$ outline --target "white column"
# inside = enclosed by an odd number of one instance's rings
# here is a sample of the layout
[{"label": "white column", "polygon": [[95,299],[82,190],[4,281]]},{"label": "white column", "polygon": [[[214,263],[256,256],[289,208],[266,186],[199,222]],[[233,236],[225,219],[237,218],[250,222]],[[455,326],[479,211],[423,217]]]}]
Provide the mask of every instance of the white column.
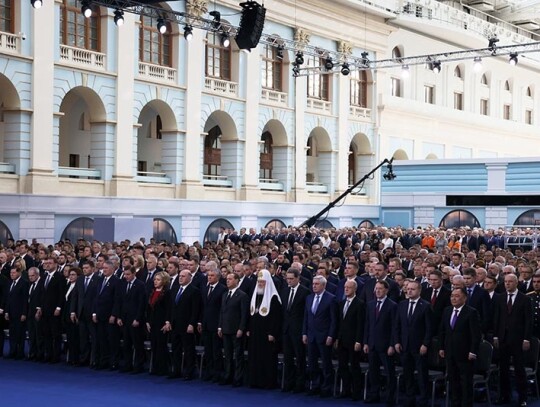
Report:
[{"label": "white column", "polygon": [[15,173],[19,175],[27,175],[30,166],[31,142],[31,112],[25,111],[6,111],[4,114],[4,151],[3,155],[5,162],[15,165]]},{"label": "white column", "polygon": [[338,81],[338,127],[337,148],[338,152],[337,167],[337,176],[335,182],[335,189],[339,192],[345,191],[348,186],[348,160],[349,148],[350,146],[348,140],[348,124],[350,100],[349,99],[349,87],[350,81],[349,76],[346,76],[339,74]]},{"label": "white column", "polygon": [[21,212],[19,219],[19,239],[26,239],[30,242],[34,237],[41,243],[48,245],[56,243],[54,232],[55,234],[55,221],[54,214],[25,212]]},{"label": "white column", "polygon": [[101,171],[101,178],[104,180],[111,180],[113,175],[114,159],[115,123],[92,123],[91,148],[91,167]]},{"label": "white column", "polygon": [[304,190],[306,185],[306,149],[305,149],[307,140],[305,134],[305,110],[307,95],[307,79],[305,76],[301,76],[294,79],[295,87],[295,181],[293,189],[300,190]]},{"label": "white column", "polygon": [[172,185],[179,184],[182,180],[184,157],[185,153],[184,148],[184,134],[181,132],[176,131],[172,132],[162,132],[162,171],[166,173],[169,178],[170,176]]},{"label": "white column", "polygon": [[205,231],[200,230],[200,215],[183,215],[182,218],[181,235],[177,236],[178,240],[190,245],[196,241],[200,241],[202,238],[201,234]]}]

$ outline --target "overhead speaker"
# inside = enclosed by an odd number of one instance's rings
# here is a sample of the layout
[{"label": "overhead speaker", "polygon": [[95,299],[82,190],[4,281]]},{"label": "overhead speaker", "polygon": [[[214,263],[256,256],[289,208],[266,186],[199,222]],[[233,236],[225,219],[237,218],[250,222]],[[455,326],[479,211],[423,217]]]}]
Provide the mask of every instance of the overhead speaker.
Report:
[{"label": "overhead speaker", "polygon": [[249,49],[256,48],[260,40],[263,31],[265,19],[266,9],[255,1],[248,1],[239,4],[243,9],[238,32],[235,38],[237,44],[240,49]]}]

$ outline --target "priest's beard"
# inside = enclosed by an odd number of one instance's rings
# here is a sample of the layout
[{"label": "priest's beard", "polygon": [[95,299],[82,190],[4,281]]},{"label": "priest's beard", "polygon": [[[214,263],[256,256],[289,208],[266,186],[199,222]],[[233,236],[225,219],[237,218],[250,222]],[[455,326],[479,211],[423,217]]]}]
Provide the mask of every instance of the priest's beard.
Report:
[{"label": "priest's beard", "polygon": [[256,291],[258,295],[260,295],[264,294],[264,287],[257,287]]}]

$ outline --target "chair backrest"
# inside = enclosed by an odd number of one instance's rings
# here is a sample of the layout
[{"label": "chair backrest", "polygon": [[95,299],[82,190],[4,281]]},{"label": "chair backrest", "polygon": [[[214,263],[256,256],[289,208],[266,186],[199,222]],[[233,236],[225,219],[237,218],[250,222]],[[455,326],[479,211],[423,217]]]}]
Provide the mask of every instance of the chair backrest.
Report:
[{"label": "chair backrest", "polygon": [[475,362],[475,372],[480,374],[484,374],[488,372],[491,366],[492,360],[493,350],[493,346],[487,341],[483,340],[479,346],[477,358]]},{"label": "chair backrest", "polygon": [[538,368],[538,362],[540,350],[540,339],[536,338],[537,337],[532,337],[530,343],[530,349],[524,355],[525,365],[533,369],[533,373],[536,373]]}]

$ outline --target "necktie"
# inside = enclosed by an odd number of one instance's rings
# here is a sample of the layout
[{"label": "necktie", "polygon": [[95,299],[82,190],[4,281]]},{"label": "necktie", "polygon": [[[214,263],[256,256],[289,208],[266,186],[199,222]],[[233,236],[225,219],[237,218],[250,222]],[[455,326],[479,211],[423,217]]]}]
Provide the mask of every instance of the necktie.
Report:
[{"label": "necktie", "polygon": [[128,285],[126,293],[129,293],[131,289],[132,285],[132,282],[129,282]]},{"label": "necktie", "polygon": [[183,287],[181,285],[179,289],[179,290],[175,298],[175,303],[178,304],[178,303],[183,291]]},{"label": "necktie", "polygon": [[455,326],[458,315],[459,312],[458,309],[455,309],[454,314],[450,323],[452,330]]},{"label": "necktie", "polygon": [[15,280],[14,282],[13,280],[11,287],[10,288],[10,292],[11,292],[16,284]]},{"label": "necktie", "polygon": [[230,291],[229,292],[226,298],[226,302],[227,304],[232,295],[232,290]]},{"label": "necktie", "polygon": [[468,297],[469,298],[470,298],[472,294],[472,289],[470,288],[467,289]]},{"label": "necktie", "polygon": [[512,311],[513,304],[512,299],[513,293],[508,293],[508,298],[507,307],[508,313],[509,315]]},{"label": "necktie", "polygon": [[315,300],[314,300],[312,305],[312,309],[311,309],[313,314],[315,314],[319,305],[320,299],[320,295],[316,295]]},{"label": "necktie", "polygon": [[412,317],[414,308],[415,301],[410,301],[408,315],[408,319],[409,321]]},{"label": "necktie", "polygon": [[344,306],[343,313],[343,317],[344,319],[346,315],[350,305],[351,300],[349,299],[347,299],[345,304]]},{"label": "necktie", "polygon": [[104,278],[100,292],[100,294],[101,294],[107,284],[108,280],[107,278]]},{"label": "necktie", "polygon": [[153,272],[152,273],[148,273],[146,282],[150,281],[152,280]]},{"label": "necktie", "polygon": [[30,288],[29,295],[29,300],[30,298],[31,297],[35,287],[36,282],[35,284],[35,282],[33,283],[32,284]]},{"label": "necktie", "polygon": [[378,300],[377,303],[375,312],[376,316],[377,319],[378,317],[380,312],[382,301]]},{"label": "necktie", "polygon": [[87,276],[86,275],[84,285],[85,293],[87,289],[89,284],[90,278],[91,277]]},{"label": "necktie", "polygon": [[208,293],[207,297],[211,297],[210,296],[212,292],[214,287],[211,285],[209,285]]},{"label": "necktie", "polygon": [[49,282],[50,280],[51,274],[47,274],[47,275],[44,285],[45,289],[49,288],[48,287]]},{"label": "necktie", "polygon": [[293,302],[294,296],[294,288],[291,288],[290,294],[288,302],[287,309],[288,311],[291,307]]},{"label": "necktie", "polygon": [[431,298],[431,305],[435,305],[436,300],[437,296],[437,291],[438,291],[436,288],[434,291],[433,289],[433,294]]}]

